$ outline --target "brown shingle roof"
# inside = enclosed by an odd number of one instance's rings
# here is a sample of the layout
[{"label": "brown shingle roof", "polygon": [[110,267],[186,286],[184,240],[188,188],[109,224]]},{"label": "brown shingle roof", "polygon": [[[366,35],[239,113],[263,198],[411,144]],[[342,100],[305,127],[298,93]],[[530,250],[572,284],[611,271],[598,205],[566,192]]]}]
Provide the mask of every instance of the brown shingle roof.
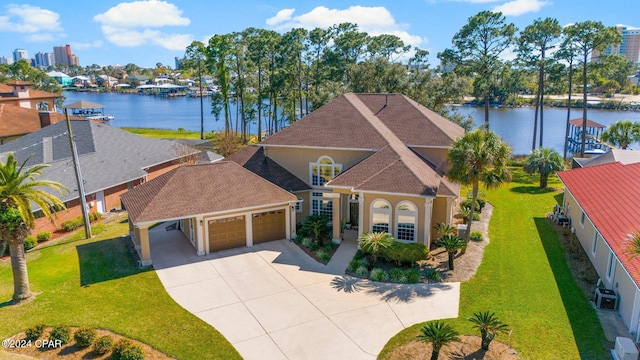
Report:
[{"label": "brown shingle roof", "polygon": [[[27,134],[41,129],[40,112],[37,110],[25,108],[18,106],[4,104],[0,104],[0,137],[4,137]],[[51,118],[51,123],[55,123],[65,119],[64,115],[53,112],[48,113]],[[78,117],[70,117],[76,119]]]},{"label": "brown shingle roof", "polygon": [[250,145],[227,157],[227,160],[232,161],[280,187],[289,191],[300,191],[310,189],[310,186],[274,161],[264,155],[264,148],[254,145]]},{"label": "brown shingle roof", "polygon": [[[52,99],[64,97],[60,94],[54,93],[33,89],[29,89],[29,97],[25,99]],[[12,94],[14,87],[7,84],[0,83],[0,101],[15,100],[23,99],[19,98]],[[30,83],[24,81],[25,85],[29,85]],[[22,85],[18,84],[16,85]],[[17,82],[18,83],[22,82]]]},{"label": "brown shingle roof", "polygon": [[181,166],[131,190],[120,196],[133,223],[149,222],[180,218],[244,208],[273,205],[297,200],[296,196],[263,179],[257,175],[230,161],[222,161],[210,164]]}]

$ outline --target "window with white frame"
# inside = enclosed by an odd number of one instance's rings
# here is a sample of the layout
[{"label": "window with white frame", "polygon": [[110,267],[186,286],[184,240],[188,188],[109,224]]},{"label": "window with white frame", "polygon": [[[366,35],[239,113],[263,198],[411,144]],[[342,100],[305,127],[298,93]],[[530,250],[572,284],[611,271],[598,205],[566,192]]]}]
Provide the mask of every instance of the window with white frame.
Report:
[{"label": "window with white frame", "polygon": [[594,234],[593,242],[592,247],[592,254],[595,255],[597,250],[597,245],[598,235],[597,230]]},{"label": "window with white frame", "polygon": [[403,241],[416,242],[417,213],[417,209],[416,205],[408,201],[403,201],[396,206],[396,240]]},{"label": "window with white frame", "polygon": [[581,213],[580,221],[580,225],[583,227],[584,227],[585,219],[586,216],[583,210]]},{"label": "window with white frame", "polygon": [[297,200],[295,207],[295,212],[297,213],[301,213],[302,211],[302,204],[303,200],[302,198],[298,198],[298,202]]},{"label": "window with white frame", "polygon": [[615,265],[614,256],[612,252],[609,255],[607,269],[607,276],[606,274],[607,279],[611,280],[612,277],[614,272]]},{"label": "window with white frame", "polygon": [[391,206],[389,202],[383,199],[375,199],[371,204],[371,226],[372,232],[390,232]]},{"label": "window with white frame", "polygon": [[341,172],[342,168],[342,164],[335,164],[334,160],[330,157],[326,156],[322,156],[315,162],[310,164],[310,181],[312,186],[322,186],[331,180],[335,177]]},{"label": "window with white frame", "polygon": [[331,222],[333,211],[333,202],[332,198],[325,196],[325,193],[321,192],[312,192],[311,205],[311,215],[323,215],[327,217]]}]

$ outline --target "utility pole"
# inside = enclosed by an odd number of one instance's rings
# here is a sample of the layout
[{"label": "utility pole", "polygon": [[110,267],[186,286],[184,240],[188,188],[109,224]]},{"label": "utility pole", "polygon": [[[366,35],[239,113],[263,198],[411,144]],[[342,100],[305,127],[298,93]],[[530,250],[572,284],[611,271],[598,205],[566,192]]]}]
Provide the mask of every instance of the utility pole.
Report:
[{"label": "utility pole", "polygon": [[89,240],[92,236],[90,221],[87,206],[84,188],[84,182],[82,176],[75,142],[73,138],[71,125],[68,113],[68,110],[65,106],[65,115],[72,155],[73,161],[76,177],[79,195],[83,217],[86,237]]}]

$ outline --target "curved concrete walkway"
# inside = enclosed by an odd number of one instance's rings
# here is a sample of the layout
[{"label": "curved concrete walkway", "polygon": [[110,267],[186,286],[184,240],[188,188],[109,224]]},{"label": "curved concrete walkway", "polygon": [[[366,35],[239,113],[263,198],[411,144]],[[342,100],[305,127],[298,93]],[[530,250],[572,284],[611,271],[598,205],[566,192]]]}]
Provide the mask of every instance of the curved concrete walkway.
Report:
[{"label": "curved concrete walkway", "polygon": [[245,359],[328,359],[374,359],[389,339],[404,328],[419,322],[458,316],[460,283],[402,285],[377,283],[344,275],[345,270],[356,249],[355,242],[344,242],[326,267],[312,259],[291,242],[283,240],[256,245],[252,248],[240,248],[218,252],[199,258],[188,240],[178,231],[168,231],[162,226],[150,232],[152,258],[157,274],[168,292],[176,302],[220,331],[233,345]]}]

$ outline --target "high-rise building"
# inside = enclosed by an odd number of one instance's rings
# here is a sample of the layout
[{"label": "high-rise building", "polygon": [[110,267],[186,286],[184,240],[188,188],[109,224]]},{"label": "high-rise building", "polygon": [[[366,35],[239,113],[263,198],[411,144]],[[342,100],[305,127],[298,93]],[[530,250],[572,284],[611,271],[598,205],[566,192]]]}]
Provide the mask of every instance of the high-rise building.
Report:
[{"label": "high-rise building", "polygon": [[29,61],[29,59],[27,51],[23,49],[15,49],[13,53],[13,58],[14,62],[16,62],[20,60],[25,60]]},{"label": "high-rise building", "polygon": [[35,56],[35,66],[37,67],[44,68],[55,65],[55,58],[53,53],[47,53],[37,52]]},{"label": "high-rise building", "polygon": [[66,66],[73,66],[71,65],[79,66],[79,60],[77,56],[73,52],[68,44],[64,46],[55,46],[54,48],[55,64],[62,64]]},{"label": "high-rise building", "polygon": [[0,64],[7,64],[9,65],[13,63],[13,59],[12,58],[8,58],[4,56],[0,56]]},{"label": "high-rise building", "polygon": [[[622,37],[621,43],[608,45],[604,52],[605,55],[617,54],[624,55],[627,60],[633,62],[638,63],[640,54],[640,28],[635,28],[619,25],[615,28]],[[600,56],[600,52],[594,51],[592,54],[591,62],[595,60]]]}]

